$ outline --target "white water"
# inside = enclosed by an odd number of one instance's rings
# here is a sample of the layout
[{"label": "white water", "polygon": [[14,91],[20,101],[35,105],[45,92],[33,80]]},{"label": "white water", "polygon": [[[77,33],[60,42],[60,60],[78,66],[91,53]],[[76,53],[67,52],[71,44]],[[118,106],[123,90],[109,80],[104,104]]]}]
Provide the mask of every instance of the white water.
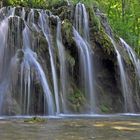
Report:
[{"label": "white water", "polygon": [[53,80],[54,92],[55,96],[56,108],[56,114],[59,114],[60,112],[60,108],[58,94],[58,82],[56,70],[55,65],[53,52],[52,47],[50,35],[51,35],[50,32],[49,26],[47,22],[48,22],[48,15],[42,11],[43,12],[39,13],[39,24],[42,30],[48,44],[50,59],[51,63],[51,67]]},{"label": "white water", "polygon": [[90,113],[95,113],[96,107],[95,98],[94,79],[95,81],[93,74],[93,53],[91,49],[89,44],[90,44],[89,32],[88,17],[84,4],[79,3],[76,5],[75,12],[75,28],[73,28],[73,29],[75,40],[76,43],[79,51],[80,61],[80,67],[81,75],[82,79],[81,80],[83,83],[83,85],[82,85],[85,90],[85,93],[89,102],[90,109]]},{"label": "white water", "polygon": [[71,1],[69,0],[67,0],[67,3],[69,7]]},{"label": "white water", "polygon": [[137,56],[136,54],[130,46],[121,38],[120,39],[120,40],[123,46],[124,46],[128,53],[131,60],[135,67],[137,76],[138,76],[138,77],[140,81],[140,61]]},{"label": "white water", "polygon": [[89,94],[89,97],[88,98],[90,102],[89,101],[90,107],[90,112],[93,113],[94,113],[95,109],[95,100],[93,84],[94,83],[93,79],[93,75],[92,60],[92,54],[90,54],[88,47],[86,43],[75,29],[74,27],[73,29],[74,35],[76,43],[80,52],[80,56],[81,66],[80,70],[83,70],[84,72],[84,79],[86,91],[86,94]]},{"label": "white water", "polygon": [[[32,85],[31,87],[32,81],[32,75],[33,77],[32,71],[35,70],[38,77],[41,83],[45,96],[45,100],[44,105],[46,109],[45,113],[49,115],[54,115],[55,113],[55,104],[56,102],[56,114],[60,113],[59,101],[58,92],[58,88],[57,79],[54,61],[52,48],[51,47],[51,40],[49,36],[48,37],[49,28],[47,23],[46,22],[47,14],[46,16],[45,12],[40,12],[40,16],[42,21],[44,21],[40,24],[42,24],[41,28],[45,36],[48,43],[50,56],[51,65],[52,71],[55,96],[55,103],[53,99],[52,94],[49,88],[48,82],[41,66],[37,60],[37,55],[30,49],[35,47],[33,46],[36,45],[31,42],[31,35],[30,30],[27,26],[26,24],[31,25],[35,25],[34,22],[34,12],[32,8],[28,15],[27,22],[27,24],[25,20],[24,22],[25,26],[25,28],[23,31],[23,50],[20,52],[24,53],[23,59],[20,68],[20,84],[21,88],[20,93],[20,102],[19,102],[22,112],[22,114],[27,114],[29,115],[31,111],[31,104],[32,99],[31,95],[32,89],[31,91]],[[8,17],[12,18],[15,14],[15,8],[10,8],[8,11],[7,17],[5,16],[3,21],[1,23],[0,34],[1,32],[0,38],[1,42],[0,53],[1,60],[0,58],[0,64],[4,67],[0,67],[0,85],[3,87],[0,89],[4,91],[0,93],[0,102],[1,100],[0,109],[2,106],[4,98],[4,93],[13,85],[4,84],[5,80],[6,82],[5,83],[8,83],[6,79],[2,82],[3,78],[6,78],[4,73],[3,73],[5,68],[7,68],[4,63],[7,58],[4,58],[7,56],[4,56],[5,52],[5,48],[7,44],[8,30]],[[21,14],[21,19],[22,17],[24,21],[25,16],[25,11],[23,7]],[[19,29],[17,26],[18,31],[17,32],[17,39],[19,40]],[[17,24],[19,27],[19,22],[20,18],[18,17],[17,16],[18,22],[17,20],[18,24]],[[19,41],[18,40],[16,45],[20,45]],[[14,43],[14,40],[12,40],[12,43]],[[14,81],[16,85],[16,83],[18,81]],[[18,77],[18,74],[15,76]],[[3,86],[5,85],[9,85],[7,86]],[[5,35],[2,34],[6,33],[5,34]]]},{"label": "white water", "polygon": [[[9,45],[12,45],[7,43],[10,43],[6,40],[8,40],[8,31],[10,30],[9,27],[9,20],[11,20],[11,17],[4,17],[4,18],[0,24],[0,43],[1,41],[0,49],[0,112],[1,116],[2,114],[5,109],[5,105],[4,104],[10,99],[8,98],[12,98],[10,92],[15,90],[14,86],[15,87],[18,76],[18,65],[19,61],[18,56],[18,50],[16,54],[11,53],[13,52],[12,48],[10,51],[9,49]],[[9,109],[9,113],[11,111],[10,107],[11,103],[9,100],[9,106],[8,104]],[[11,14],[13,13],[12,10],[10,10]]]},{"label": "white water", "polygon": [[[24,60],[21,66],[22,70],[21,70],[23,73],[23,68],[25,69],[24,76],[25,88],[24,86],[25,90],[25,97],[24,101],[26,102],[27,101],[27,113],[29,113],[30,100],[31,96],[30,98],[30,92],[31,84],[30,86],[31,81],[30,77],[31,75],[30,71],[31,67],[34,67],[35,71],[36,70],[40,80],[41,84],[43,88],[44,94],[45,92],[45,97],[47,101],[47,110],[49,115],[54,115],[54,104],[50,89],[49,90],[49,86],[46,78],[45,73],[44,73],[42,68],[36,59],[37,55],[32,51],[30,47],[29,34],[29,30],[26,26],[23,32],[23,38],[24,54]],[[27,94],[26,91],[26,84],[27,86]],[[25,104],[26,106],[26,103],[24,103]],[[27,97],[27,100],[26,99]]]},{"label": "white water", "polygon": [[33,52],[28,48],[29,49],[25,49],[25,59],[27,59],[31,65],[33,65],[35,69],[36,70],[41,82],[41,84],[43,88],[43,90],[45,94],[47,102],[47,105],[48,115],[54,115],[54,104],[50,89],[49,88],[48,83],[46,79],[45,73],[43,72],[42,68],[38,62],[37,61],[35,57],[33,56],[35,55],[34,52]]},{"label": "white water", "polygon": [[121,80],[122,91],[124,99],[124,111],[127,112],[134,112],[134,108],[132,96],[132,91],[130,86],[128,80],[127,74],[124,67],[125,67],[123,63],[122,57],[121,56],[117,48],[115,41],[109,36],[108,36],[110,39],[113,45],[117,55],[118,66],[120,74],[120,82]]},{"label": "white water", "polygon": [[67,98],[66,100],[66,94],[68,94],[68,89],[67,91],[68,85],[68,72],[67,72],[65,60],[66,60],[65,51],[62,41],[61,28],[61,19],[60,21],[59,17],[57,17],[57,32],[56,39],[58,50],[59,55],[60,67],[60,72],[61,88],[62,88],[60,92],[61,94],[62,92],[61,97],[63,112],[66,113],[67,113],[68,109],[66,102]]},{"label": "white water", "polygon": [[[134,83],[139,86],[137,86],[135,87],[135,91],[134,91],[136,94],[136,102],[139,107],[140,105],[140,100],[139,93],[140,79],[140,60],[137,56],[136,54],[130,46],[121,38],[120,39],[120,40],[122,44],[122,46],[126,49],[131,60],[134,66],[136,75],[136,83]],[[137,80],[138,80],[138,84],[137,84]]]},{"label": "white water", "polygon": [[4,76],[5,74],[4,68],[5,66],[4,59],[5,59],[4,55],[5,49],[7,45],[7,41],[8,27],[8,19],[3,20],[0,24],[0,43],[1,41],[0,50],[0,115],[2,112],[3,105],[5,93],[6,93],[8,88],[7,79],[6,81]]},{"label": "white water", "polygon": [[[18,33],[16,38],[12,39],[13,46],[17,43],[17,46],[9,51],[7,43],[8,31],[8,19],[15,17],[15,8],[11,8],[8,12],[3,18],[0,24],[0,66],[0,75],[0,112],[2,115],[2,108],[5,101],[5,94],[9,94],[13,88],[15,92],[17,85],[21,86],[20,93],[17,88],[17,93],[20,99],[18,105],[20,105],[22,112],[21,114],[28,115],[32,114],[32,103],[37,104],[32,101],[33,99],[32,95],[36,92],[32,92],[33,84],[33,79],[36,78],[41,83],[39,83],[42,87],[44,95],[45,101],[43,102],[45,115],[56,115],[61,116],[61,113],[69,113],[70,108],[68,102],[68,97],[70,88],[69,77],[67,68],[66,59],[65,47],[63,44],[61,32],[61,20],[56,16],[53,17],[57,19],[57,28],[55,29],[56,35],[52,37],[49,25],[50,19],[54,15],[48,14],[44,11],[38,10],[39,16],[39,20],[37,25],[35,18],[34,10],[32,8],[27,17],[27,23],[24,19],[26,14],[24,7],[21,13],[21,17],[16,17],[18,21],[17,21],[16,25],[19,26],[21,18],[25,21],[24,22],[25,26],[22,37],[19,35],[21,31],[19,28],[16,28]],[[79,85],[79,88],[86,98],[88,106],[84,111],[87,113],[92,115],[96,113],[96,101],[94,85],[95,81],[94,77],[93,62],[93,53],[90,44],[89,22],[88,15],[85,8],[84,4],[78,3],[75,10],[75,18],[73,30],[74,37],[79,53],[79,62],[80,64],[79,69],[80,73],[79,74],[81,85]],[[110,38],[114,47],[116,51],[118,63],[120,74],[120,78],[124,100],[124,104],[125,112],[133,112],[134,110],[132,95],[132,92],[128,82],[128,78],[125,69],[125,65],[123,64],[123,60],[121,56],[113,39]],[[46,40],[49,52],[50,62],[51,72],[50,79],[48,79],[44,72],[42,67],[38,60],[37,53],[35,53],[36,47],[40,47],[39,45],[32,41],[33,35],[31,34],[32,30],[37,32],[38,34],[43,33]],[[121,39],[122,44],[126,47],[129,55],[136,68],[136,72],[140,78],[140,62],[137,58],[135,54],[129,46]],[[18,56],[19,53],[23,53],[23,56]],[[58,61],[55,53],[58,53]],[[9,52],[9,53],[5,51],[6,48]],[[11,94],[15,94],[12,90]],[[19,47],[22,43],[22,48]],[[21,65],[19,62],[21,58]],[[51,79],[52,81],[52,88],[51,85]],[[21,44],[19,41],[23,41]],[[58,67],[61,69],[57,70]],[[57,60],[60,65],[58,65]],[[58,79],[58,74],[60,76]],[[17,69],[20,67],[20,70]]]},{"label": "white water", "polygon": [[25,15],[26,15],[24,7],[23,6],[21,14],[21,18],[24,20],[25,19]]},{"label": "white water", "polygon": [[4,52],[7,44],[7,40],[8,28],[8,19],[6,19],[2,21],[0,25],[0,43],[1,41],[0,50],[0,80],[2,80],[3,74],[3,67],[2,67],[4,64]]},{"label": "white water", "polygon": [[[34,69],[35,70],[38,77],[42,86],[45,96],[46,104],[44,103],[45,104],[46,112],[48,115],[54,115],[55,113],[54,103],[52,95],[44,72],[41,66],[38,62],[37,60],[37,56],[31,49],[31,45],[33,44],[29,41],[31,40],[29,28],[25,25],[25,29],[23,31],[23,50],[20,52],[24,53],[24,57],[22,62],[21,65],[21,74],[20,79],[21,83],[20,98],[20,102],[19,102],[22,112],[22,114],[30,114],[32,97],[31,96],[31,85],[32,79],[31,75],[32,75],[31,71]],[[0,90],[1,88],[0,97],[0,113],[2,113],[2,109],[4,101],[6,94],[8,94],[8,97],[12,95],[10,93],[13,90],[17,83],[18,75],[18,70],[17,59],[16,57],[12,57],[10,62],[7,61],[9,61],[12,54],[8,49],[7,45],[8,31],[9,21],[8,20],[14,16],[15,12],[15,8],[11,8],[8,12],[8,14],[1,23],[0,26],[0,39],[1,43],[0,50],[0,65],[1,63],[0,72]],[[19,40],[20,29],[19,28],[19,22],[20,18],[18,16],[17,18],[17,26],[18,24],[17,31],[17,45],[20,45]],[[34,13],[32,9],[31,11],[28,18],[28,23],[34,21],[33,19]],[[25,18],[25,10],[22,9],[22,18]],[[14,40],[12,40],[12,43],[14,43]],[[8,51],[10,53],[7,55]],[[24,24],[26,25],[26,21]],[[12,52],[14,52],[13,49]],[[9,65],[9,66],[6,65],[10,64]]]}]

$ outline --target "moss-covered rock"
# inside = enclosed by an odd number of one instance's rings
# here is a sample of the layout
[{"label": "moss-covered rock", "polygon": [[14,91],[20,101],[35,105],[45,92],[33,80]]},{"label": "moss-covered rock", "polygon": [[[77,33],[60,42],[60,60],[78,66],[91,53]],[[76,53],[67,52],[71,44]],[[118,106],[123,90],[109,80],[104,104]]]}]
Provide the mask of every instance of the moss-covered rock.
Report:
[{"label": "moss-covered rock", "polygon": [[59,17],[62,21],[66,19],[71,20],[71,9],[72,11],[71,7],[63,6],[62,6],[57,9],[52,10],[52,13],[55,15],[59,15]]},{"label": "moss-covered rock", "polygon": [[82,108],[85,103],[85,98],[82,92],[78,89],[74,89],[74,91],[68,95],[68,98],[69,104],[72,110],[76,112],[80,112]]},{"label": "moss-covered rock", "polygon": [[100,46],[104,52],[105,53],[109,56],[112,54],[115,54],[115,50],[114,47],[106,33],[102,30],[104,29],[100,29],[100,31],[96,32],[94,32],[94,33],[95,44],[98,44],[98,48]]},{"label": "moss-covered rock", "polygon": [[100,20],[99,19],[96,15],[92,7],[90,7],[92,6],[88,7],[89,17],[90,25],[90,29],[91,27],[92,31],[96,32],[100,30],[101,26]]},{"label": "moss-covered rock", "polygon": [[72,45],[74,43],[73,36],[73,27],[70,21],[66,19],[67,20],[63,20],[62,23],[62,34],[64,38],[65,36],[64,40],[65,38],[64,42],[65,41],[70,45]]},{"label": "moss-covered rock", "polygon": [[24,122],[29,123],[47,123],[47,119],[42,118],[38,117],[34,116],[36,117],[28,118],[30,119],[25,119]]}]

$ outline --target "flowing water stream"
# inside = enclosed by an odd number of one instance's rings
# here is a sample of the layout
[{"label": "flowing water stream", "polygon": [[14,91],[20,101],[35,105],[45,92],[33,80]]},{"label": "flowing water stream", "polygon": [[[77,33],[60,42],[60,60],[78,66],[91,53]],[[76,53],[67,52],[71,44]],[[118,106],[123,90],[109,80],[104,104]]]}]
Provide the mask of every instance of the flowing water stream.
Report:
[{"label": "flowing water stream", "polygon": [[120,73],[120,78],[122,89],[124,100],[124,108],[125,112],[134,112],[134,106],[132,96],[132,90],[130,86],[127,77],[128,79],[127,75],[124,64],[123,65],[123,60],[121,55],[120,54],[118,49],[117,48],[115,41],[110,37],[109,37],[115,49],[117,56],[118,66]]},{"label": "flowing water stream", "polygon": [[80,87],[83,87],[88,100],[89,100],[90,111],[88,112],[93,113],[95,113],[96,104],[95,101],[95,96],[94,79],[95,81],[94,77],[93,72],[94,74],[93,67],[93,53],[90,47],[89,29],[88,16],[84,4],[79,3],[76,5],[75,12],[75,28],[73,28],[74,38],[75,36],[75,41],[77,45],[79,51],[80,63],[80,71],[82,78],[81,77],[82,86]]}]

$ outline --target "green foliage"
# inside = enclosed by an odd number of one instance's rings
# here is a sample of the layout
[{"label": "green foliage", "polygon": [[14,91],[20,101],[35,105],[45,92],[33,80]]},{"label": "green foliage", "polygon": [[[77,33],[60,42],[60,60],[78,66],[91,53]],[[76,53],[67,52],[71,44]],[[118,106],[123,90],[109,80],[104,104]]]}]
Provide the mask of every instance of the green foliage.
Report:
[{"label": "green foliage", "polygon": [[66,2],[68,1],[64,0],[46,0],[48,5],[48,8],[57,8],[61,6],[66,5]]},{"label": "green foliage", "polygon": [[8,5],[17,6],[22,6],[34,8],[46,8],[47,6],[47,1],[45,0],[7,0]]},{"label": "green foliage", "polygon": [[133,46],[137,53],[140,55],[140,9],[140,1],[138,0],[132,0],[134,1],[128,0],[116,0],[118,1],[111,0],[113,1],[107,0],[96,0],[99,2],[100,8],[100,9],[104,10],[105,14],[106,12],[109,19],[109,21],[113,29],[117,34],[123,38],[132,46]]},{"label": "green foliage", "polygon": [[31,123],[46,123],[47,121],[48,120],[43,118],[37,117],[34,117],[24,120],[24,122]]}]

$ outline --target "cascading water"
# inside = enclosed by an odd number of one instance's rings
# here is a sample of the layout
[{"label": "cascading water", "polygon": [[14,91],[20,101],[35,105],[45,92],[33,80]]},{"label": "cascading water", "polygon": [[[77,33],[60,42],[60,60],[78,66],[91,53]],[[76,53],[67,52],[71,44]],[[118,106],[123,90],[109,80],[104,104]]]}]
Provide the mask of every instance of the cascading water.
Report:
[{"label": "cascading water", "polygon": [[70,0],[67,0],[68,7],[70,4]]},{"label": "cascading water", "polygon": [[138,82],[134,85],[139,85],[135,87],[135,91],[136,95],[137,99],[136,97],[136,102],[138,105],[139,106],[140,106],[139,93],[140,79],[140,60],[137,56],[136,54],[130,46],[121,38],[120,39],[120,40],[122,44],[123,47],[124,45],[124,47],[127,51],[131,61],[132,61],[133,64],[135,69],[136,77],[136,82]]},{"label": "cascading water", "polygon": [[[15,50],[17,53],[16,57],[12,57],[12,54],[11,55],[12,58],[10,58],[10,54],[13,51],[8,50],[7,45],[8,34],[9,20],[9,16],[11,21],[13,19],[10,17],[14,17],[15,9],[16,8],[12,8],[8,10],[8,16],[4,18],[1,24],[0,30],[1,34],[0,36],[2,43],[0,50],[0,54],[1,60],[0,62],[2,67],[0,69],[0,85],[1,90],[0,97],[0,113],[3,114],[2,108],[4,108],[3,105],[5,101],[3,100],[6,98],[12,96],[9,92],[12,92],[13,89],[16,85],[18,81],[18,70],[19,72],[18,66],[17,59],[22,62],[21,65],[20,73],[21,73],[20,79],[21,83],[20,97],[19,98],[20,102],[19,104],[21,108],[21,114],[30,114],[31,110],[32,99],[31,95],[32,89],[31,90],[32,79],[33,79],[32,75],[33,70],[35,71],[36,75],[40,81],[41,84],[45,95],[44,96],[44,112],[48,114],[49,115],[55,115],[53,98],[50,91],[48,83],[45,77],[46,77],[44,72],[43,71],[41,66],[37,61],[37,55],[31,50],[30,33],[29,29],[27,26],[25,21],[24,21],[25,27],[23,31],[23,49],[19,51],[20,50]],[[20,30],[19,27],[20,27],[19,23],[21,19],[17,16],[17,38],[18,40],[16,45],[19,47],[21,39],[18,39]],[[34,14],[33,15],[33,10],[31,10],[27,23],[33,22],[33,18]],[[22,9],[21,17],[24,19],[25,17],[25,10]],[[5,71],[8,67],[7,68],[8,62],[9,64],[9,69],[11,69],[7,72]],[[15,44],[15,40],[11,40],[11,44]],[[14,75],[13,71],[15,70],[15,72],[16,76],[12,76]],[[11,59],[11,61],[9,62],[7,61]],[[5,33],[4,35],[2,34]],[[14,82],[9,82],[12,81]]]},{"label": "cascading water", "polygon": [[46,22],[46,19],[48,19],[48,15],[42,11],[39,15],[40,15],[39,18],[39,24],[42,30],[48,44],[50,57],[51,65],[53,79],[54,91],[55,95],[56,107],[56,113],[59,114],[60,112],[60,108],[58,94],[58,81],[57,77],[56,70],[54,62],[53,50],[52,49],[51,42],[50,33],[49,26],[47,22],[49,21],[47,20]]},{"label": "cascading water", "polygon": [[[30,103],[31,97],[30,93],[31,83],[31,67],[34,67],[35,71],[37,71],[37,75],[38,75],[45,94],[45,99],[47,102],[47,110],[49,115],[54,115],[54,104],[50,89],[49,88],[48,83],[45,77],[46,77],[44,72],[43,72],[42,68],[38,62],[37,63],[36,56],[37,56],[31,49],[30,44],[31,44],[29,40],[29,30],[27,25],[23,31],[23,41],[24,59],[21,65],[21,85],[22,87],[23,77],[23,72],[24,74],[24,102],[23,100],[24,108],[24,112],[28,114],[29,114]],[[26,88],[27,86],[27,90]]]},{"label": "cascading water", "polygon": [[119,67],[120,77],[121,83],[123,96],[124,98],[124,111],[127,112],[134,112],[134,108],[132,96],[132,90],[130,86],[128,81],[128,77],[124,67],[125,67],[123,63],[122,57],[121,56],[117,48],[115,41],[109,36],[108,36],[110,39],[113,45],[117,55],[118,69]]},{"label": "cascading water", "polygon": [[80,65],[81,77],[83,77],[84,78],[80,80],[83,82],[82,87],[83,87],[85,91],[85,95],[86,95],[88,100],[89,100],[90,111],[88,112],[93,113],[95,113],[95,105],[96,105],[95,101],[95,97],[94,80],[95,80],[93,74],[93,53],[90,47],[89,30],[88,16],[84,4],[79,3],[76,5],[75,12],[75,28],[73,28],[74,38],[75,36],[75,41],[77,45],[79,52],[80,61]]},{"label": "cascading water", "polygon": [[136,54],[130,46],[121,38],[120,39],[120,40],[123,46],[124,46],[128,53],[131,60],[135,67],[137,76],[140,80],[140,61],[136,55]]},{"label": "cascading water", "polygon": [[[3,65],[4,61],[4,54],[7,43],[7,39],[8,29],[8,19],[6,19],[2,21],[0,25],[0,39],[1,43],[0,50],[0,65],[3,66],[4,64]],[[2,79],[3,75],[3,67],[0,67],[0,81]]]},{"label": "cascading water", "polygon": [[[41,66],[40,65],[37,61],[35,57],[36,56],[34,52],[33,52],[28,48],[27,48],[24,50],[25,52],[24,51],[25,55],[25,62],[24,62],[25,64],[27,60],[27,64],[24,65],[28,65],[28,63],[34,67],[37,72],[38,76],[40,77],[40,81],[43,88],[43,90],[45,94],[45,98],[47,101],[47,108],[48,106],[47,110],[49,115],[54,115],[54,105],[53,100],[50,89],[49,88],[48,83],[45,77],[46,77],[43,71]],[[27,76],[29,78],[25,79],[25,82],[29,83],[27,85],[28,88],[30,88],[30,70],[29,73]],[[31,97],[29,97],[30,95],[30,89],[28,89],[28,96],[27,96],[28,98],[27,103],[28,101],[27,105],[27,109],[28,109],[29,109],[30,103],[29,105],[29,101]],[[27,111],[28,114],[28,110],[27,110]],[[26,69],[27,71],[27,68]]]},{"label": "cascading water", "polygon": [[75,28],[85,40],[89,43],[90,40],[88,39],[90,39],[89,34],[89,22],[88,24],[89,21],[87,12],[84,4],[79,3],[76,5],[75,12],[75,18],[74,25],[75,23]]},{"label": "cascading water", "polygon": [[60,72],[61,86],[61,90],[63,90],[59,92],[63,94],[59,95],[61,96],[62,105],[63,109],[63,112],[66,113],[68,112],[66,101],[67,100],[66,98],[66,94],[68,91],[67,92],[68,82],[68,72],[67,72],[65,60],[66,60],[65,51],[62,41],[61,28],[61,21],[58,16],[57,18],[56,16],[57,20],[57,34],[56,39],[58,50],[59,55],[60,67]]},{"label": "cascading water", "polygon": [[5,64],[5,58],[4,54],[6,51],[7,42],[8,26],[8,18],[7,18],[3,20],[0,25],[0,39],[1,43],[0,48],[0,67],[1,65],[0,70],[0,115],[2,112],[3,105],[2,107],[4,101],[4,97],[7,91],[9,82],[4,75],[7,73],[5,73],[5,69],[9,68],[8,67],[8,65],[6,68]]},{"label": "cascading water", "polygon": [[[0,115],[35,115],[33,114],[42,115],[58,115],[62,113],[76,113],[80,112],[93,114],[100,110],[100,102],[96,102],[96,96],[95,87],[97,90],[97,80],[95,83],[93,61],[93,54],[95,56],[91,45],[89,25],[89,15],[84,4],[78,3],[75,8],[74,19],[72,31],[72,35],[70,38],[70,45],[68,38],[64,38],[70,30],[64,32],[65,26],[69,23],[48,11],[37,9],[28,9],[19,7],[15,8],[7,7],[0,9],[0,43],[1,41],[0,50]],[[110,37],[109,37],[116,51],[119,70],[125,107],[125,112],[133,112],[134,110],[132,92],[128,80],[128,75],[125,69],[125,65],[114,40]],[[120,39],[123,45],[126,49],[131,59],[135,66],[136,73],[140,78],[140,63],[134,52],[132,50],[122,39]],[[78,57],[78,61],[74,59]],[[69,1],[67,1],[69,6]]]}]

